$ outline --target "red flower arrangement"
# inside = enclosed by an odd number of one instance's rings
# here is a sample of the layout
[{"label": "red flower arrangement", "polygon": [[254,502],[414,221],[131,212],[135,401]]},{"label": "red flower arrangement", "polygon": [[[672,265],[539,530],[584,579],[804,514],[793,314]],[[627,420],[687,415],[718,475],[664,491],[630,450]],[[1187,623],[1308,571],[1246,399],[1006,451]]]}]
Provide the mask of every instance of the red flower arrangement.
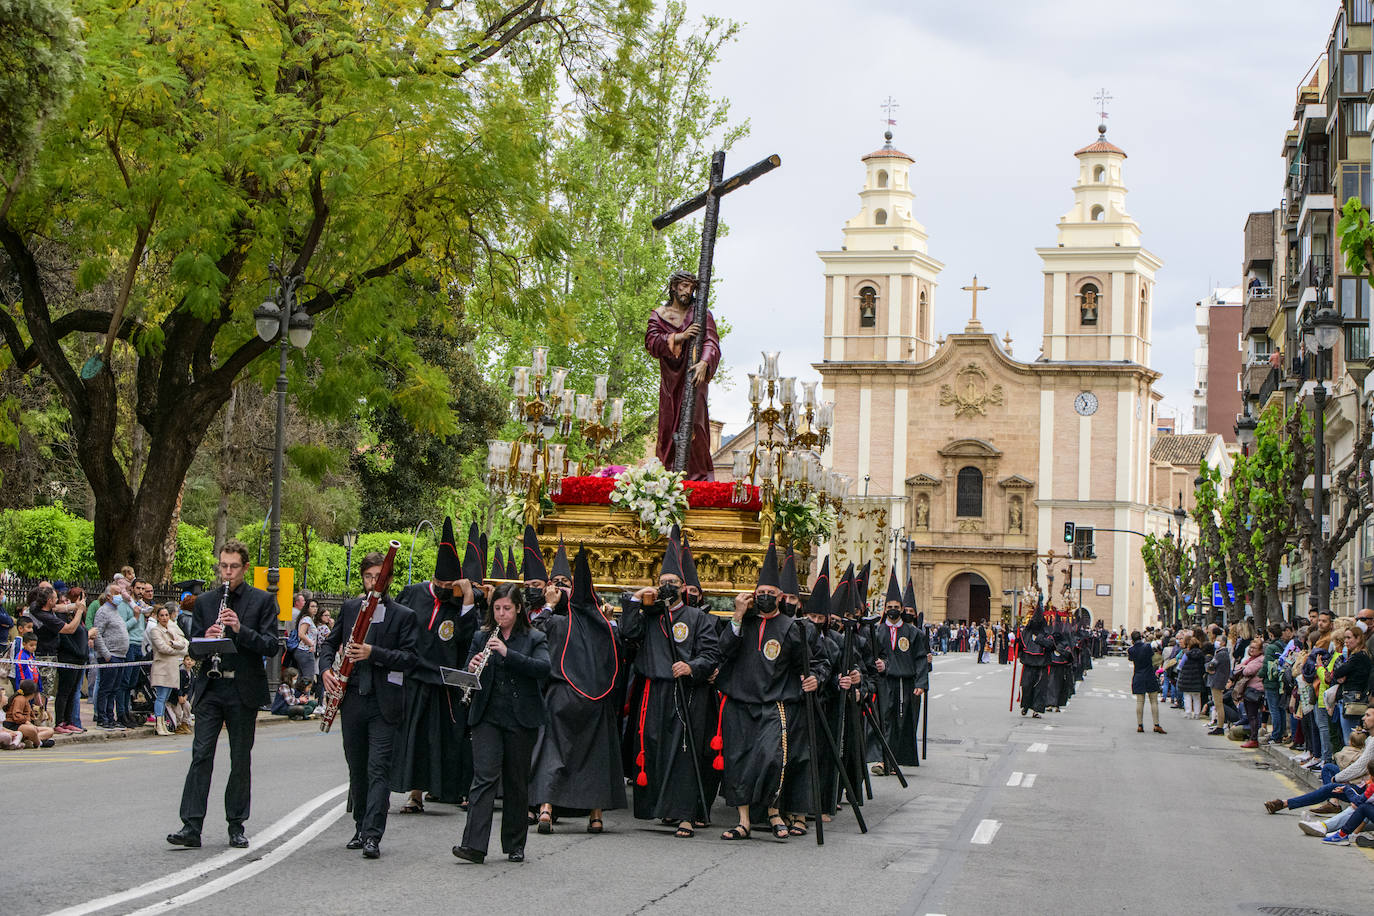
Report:
[{"label": "red flower arrangement", "polygon": [[[713,508],[759,511],[762,506],[757,487],[746,485],[746,502],[736,503],[732,501],[734,483],[714,481],[684,481],[683,485],[688,494],[689,508],[700,509]],[[556,505],[610,505],[610,495],[616,484],[616,478],[605,477],[563,477],[561,493],[551,498]]]}]

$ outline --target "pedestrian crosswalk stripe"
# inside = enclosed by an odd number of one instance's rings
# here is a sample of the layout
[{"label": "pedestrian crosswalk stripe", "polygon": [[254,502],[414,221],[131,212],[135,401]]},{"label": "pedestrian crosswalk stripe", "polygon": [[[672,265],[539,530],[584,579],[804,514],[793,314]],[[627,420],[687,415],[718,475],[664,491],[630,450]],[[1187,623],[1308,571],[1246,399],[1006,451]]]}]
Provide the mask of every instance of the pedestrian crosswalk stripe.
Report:
[{"label": "pedestrian crosswalk stripe", "polygon": [[1023,773],[1015,770],[1011,775],[1006,784],[1009,787],[1016,787],[1020,785],[1023,777]]},{"label": "pedestrian crosswalk stripe", "polygon": [[1027,774],[1022,784],[1022,787],[1029,788],[1033,786],[1036,778],[1036,774]]},{"label": "pedestrian crosswalk stripe", "polygon": [[1047,744],[1039,742],[1029,744],[1028,752],[1035,753],[1043,753],[1047,752]]}]

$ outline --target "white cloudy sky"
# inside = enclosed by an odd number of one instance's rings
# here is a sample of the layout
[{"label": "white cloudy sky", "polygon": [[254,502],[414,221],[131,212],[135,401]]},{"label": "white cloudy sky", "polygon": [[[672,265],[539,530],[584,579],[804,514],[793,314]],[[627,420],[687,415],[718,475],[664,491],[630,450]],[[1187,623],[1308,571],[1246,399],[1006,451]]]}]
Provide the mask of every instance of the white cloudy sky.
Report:
[{"label": "white cloudy sky", "polygon": [[[1055,243],[1057,219],[1072,205],[1073,151],[1096,138],[1095,92],[1105,85],[1112,95],[1108,138],[1127,151],[1128,208],[1144,230],[1145,244],[1165,261],[1155,296],[1154,352],[1167,410],[1190,416],[1193,305],[1213,287],[1238,283],[1246,213],[1276,206],[1282,193],[1282,135],[1290,127],[1295,87],[1322,49],[1340,3],[1330,0],[1159,0],[1133,4],[1085,0],[1043,0],[964,3],[929,0],[687,0],[693,14],[729,17],[745,23],[741,38],[728,48],[712,79],[717,93],[730,97],[735,119],[749,119],[753,132],[727,160],[727,175],[773,152],[782,155],[783,167],[726,199],[722,212],[732,231],[717,249],[716,311],[734,324],[724,346],[726,363],[741,381],[765,348],[783,350],[783,373],[816,377],[809,366],[820,358],[823,279],[815,250],[838,248],[842,222],[856,213],[863,170],[858,158],[882,144],[881,101],[890,94],[900,103],[895,144],[914,158],[915,215],[930,233],[930,253],[946,265],[936,299],[936,333],[961,330],[968,316],[967,294],[959,290],[975,272],[990,291],[980,294],[980,317],[990,330],[1011,332],[1017,357],[1032,358],[1040,351],[1042,287],[1037,247]],[[734,432],[748,417],[738,384],[733,391],[713,390],[711,412]]]}]

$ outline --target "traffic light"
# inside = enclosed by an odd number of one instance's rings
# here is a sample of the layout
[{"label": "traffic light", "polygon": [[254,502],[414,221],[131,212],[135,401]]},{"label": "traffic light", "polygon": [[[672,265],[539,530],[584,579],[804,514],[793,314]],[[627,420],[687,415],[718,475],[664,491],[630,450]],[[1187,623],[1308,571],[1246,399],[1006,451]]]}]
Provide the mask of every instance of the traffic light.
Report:
[{"label": "traffic light", "polygon": [[1064,542],[1067,544],[1072,544],[1075,540],[1075,522],[1064,522]]}]

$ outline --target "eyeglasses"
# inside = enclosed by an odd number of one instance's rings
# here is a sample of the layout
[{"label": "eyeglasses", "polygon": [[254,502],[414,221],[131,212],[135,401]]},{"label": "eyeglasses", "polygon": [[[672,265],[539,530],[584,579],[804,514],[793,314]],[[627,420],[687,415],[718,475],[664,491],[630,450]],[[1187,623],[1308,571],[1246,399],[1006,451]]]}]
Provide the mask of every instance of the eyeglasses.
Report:
[{"label": "eyeglasses", "polygon": [[225,570],[232,571],[244,568],[244,564],[240,563],[229,563],[221,562],[217,565],[220,569]]}]

